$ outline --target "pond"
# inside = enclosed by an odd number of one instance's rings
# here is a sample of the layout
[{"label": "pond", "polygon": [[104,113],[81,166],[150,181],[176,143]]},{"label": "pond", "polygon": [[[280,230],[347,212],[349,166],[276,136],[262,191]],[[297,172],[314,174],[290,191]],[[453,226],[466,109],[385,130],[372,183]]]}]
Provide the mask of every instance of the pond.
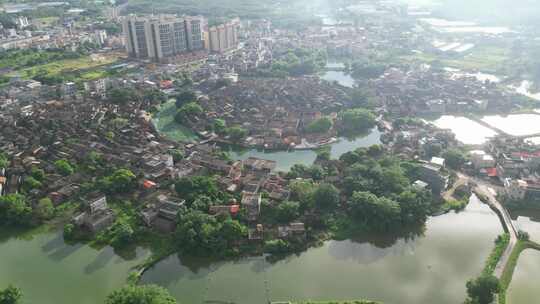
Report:
[{"label": "pond", "polygon": [[496,132],[470,119],[464,117],[456,116],[444,115],[438,119],[433,122],[436,126],[442,129],[450,129],[455,135],[457,140],[465,144],[470,144],[474,145],[481,144],[487,141],[489,137],[497,135]]},{"label": "pond", "polygon": [[499,116],[501,115],[489,116],[485,116],[482,120],[490,125],[495,127],[511,135],[520,136],[536,134],[540,134],[540,114],[514,114],[516,115]]},{"label": "pond", "polygon": [[356,82],[354,78],[350,75],[342,71],[326,71],[320,78],[328,81],[331,82],[337,81],[340,85],[347,87],[353,87]]},{"label": "pond", "polygon": [[[250,157],[254,157],[276,161],[277,165],[276,171],[287,171],[295,164],[309,165],[313,164],[317,156],[316,152],[311,150],[292,150],[291,152],[283,151],[276,151],[266,152],[253,149],[232,149],[229,154],[232,159],[239,160],[243,160]],[[377,128],[373,128],[367,136],[360,136],[354,139],[350,139],[343,137],[339,138],[338,142],[331,144],[331,157],[337,159],[343,154],[361,147],[368,147],[376,144],[380,144],[380,137],[381,133]]]},{"label": "pond", "polygon": [[540,209],[519,209],[517,210],[510,210],[510,214],[515,226],[519,230],[526,231],[529,235],[531,240],[535,242],[540,243]]},{"label": "pond", "polygon": [[507,291],[507,302],[510,304],[529,304],[536,303],[540,297],[540,290],[538,287],[538,283],[540,280],[540,252],[532,249],[527,249],[521,253],[518,263],[513,275],[512,281]]},{"label": "pond", "polygon": [[143,283],[156,283],[168,288],[181,303],[202,303],[206,301],[224,301],[242,304],[263,304],[269,301],[300,300],[340,300],[366,298],[382,301],[386,304],[449,304],[462,303],[465,297],[465,281],[479,274],[493,246],[493,240],[503,231],[496,215],[476,198],[472,196],[470,205],[462,213],[452,213],[428,219],[424,235],[411,239],[398,238],[392,242],[344,241],[327,241],[321,247],[309,249],[301,254],[291,256],[275,263],[269,263],[263,258],[249,258],[226,262],[207,262],[182,260],[175,255],[164,260],[144,274]]},{"label": "pond", "polygon": [[64,242],[61,232],[38,231],[24,232],[2,230],[0,234],[0,288],[13,284],[23,290],[24,298],[24,304],[91,304],[102,303],[109,293],[125,284],[131,268],[143,261],[149,252],[138,248],[127,257],[120,257],[110,246],[97,250],[81,244],[69,245]]}]

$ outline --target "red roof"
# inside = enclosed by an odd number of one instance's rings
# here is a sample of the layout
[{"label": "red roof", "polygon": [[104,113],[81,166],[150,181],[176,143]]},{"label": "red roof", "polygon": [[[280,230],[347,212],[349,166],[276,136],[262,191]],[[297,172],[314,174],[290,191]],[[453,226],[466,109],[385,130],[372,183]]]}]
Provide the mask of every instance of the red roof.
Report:
[{"label": "red roof", "polygon": [[145,189],[149,189],[153,188],[158,185],[154,182],[149,180],[145,180],[144,179],[143,186]]},{"label": "red roof", "polygon": [[239,212],[240,206],[238,205],[231,205],[230,208],[230,213],[234,214]]},{"label": "red roof", "polygon": [[163,89],[172,87],[173,83],[171,80],[163,80],[165,81],[161,81],[160,85],[161,89],[162,87]]},{"label": "red roof", "polygon": [[487,168],[486,170],[489,177],[497,177],[498,175],[497,168]]}]

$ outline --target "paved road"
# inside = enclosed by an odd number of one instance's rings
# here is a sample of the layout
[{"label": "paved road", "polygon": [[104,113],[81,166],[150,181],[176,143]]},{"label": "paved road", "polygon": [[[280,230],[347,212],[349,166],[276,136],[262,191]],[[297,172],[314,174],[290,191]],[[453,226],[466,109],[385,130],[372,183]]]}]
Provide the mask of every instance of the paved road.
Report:
[{"label": "paved road", "polygon": [[502,216],[503,223],[507,229],[510,236],[510,240],[507,247],[496,266],[494,273],[495,276],[500,279],[504,270],[504,269],[508,262],[511,254],[518,241],[517,231],[514,226],[512,221],[510,215],[506,209],[496,198],[496,191],[490,186],[484,182],[477,180],[473,180],[478,184],[475,188],[475,192],[485,197],[489,200],[488,204],[499,211]]}]

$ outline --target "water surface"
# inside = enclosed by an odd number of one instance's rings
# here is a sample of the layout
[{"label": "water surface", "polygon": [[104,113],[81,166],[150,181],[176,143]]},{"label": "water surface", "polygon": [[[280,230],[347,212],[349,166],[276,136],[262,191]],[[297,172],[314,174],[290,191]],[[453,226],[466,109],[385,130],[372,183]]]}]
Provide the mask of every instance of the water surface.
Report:
[{"label": "water surface", "polygon": [[0,236],[0,288],[12,284],[22,289],[24,294],[24,304],[91,304],[102,303],[107,295],[112,291],[123,286],[132,267],[141,262],[147,254],[146,250],[139,249],[123,257],[119,256],[111,247],[106,247],[100,250],[93,249],[85,245],[69,245],[64,242],[61,232],[36,231],[23,233],[14,231],[1,231]]},{"label": "water surface", "polygon": [[540,114],[514,114],[516,115],[499,116],[501,115],[489,116],[485,116],[482,120],[490,125],[495,127],[511,135],[518,136],[530,135],[535,134],[540,134]]},{"label": "water surface", "polygon": [[168,288],[181,303],[202,303],[206,301],[227,301],[242,304],[262,304],[268,301],[301,300],[338,300],[366,298],[382,301],[386,304],[451,304],[462,303],[465,297],[465,281],[479,274],[487,257],[493,246],[493,239],[503,231],[498,220],[492,211],[473,197],[465,211],[458,214],[452,213],[428,219],[425,235],[409,240],[400,238],[394,242],[386,243],[362,241],[327,241],[322,247],[309,249],[303,253],[291,256],[274,264],[265,261],[262,257],[241,259],[233,262],[204,263],[190,261],[173,256],[159,263],[142,277],[144,283],[157,283]]},{"label": "water surface", "polygon": [[489,137],[492,137],[498,134],[496,132],[474,121],[464,117],[456,116],[445,115],[433,122],[438,128],[444,129],[450,129],[456,135],[456,139],[465,144],[481,144],[487,141]]},{"label": "water surface", "polygon": [[540,282],[540,252],[532,249],[527,249],[520,254],[517,266],[514,272],[513,277],[507,292],[507,302],[510,304],[528,304],[537,303],[540,298],[540,288],[538,288],[538,282]]},{"label": "water surface", "polygon": [[[254,157],[276,161],[277,165],[276,171],[288,171],[294,164],[302,164],[308,166],[314,163],[317,156],[316,152],[311,150],[291,150],[290,152],[284,151],[274,151],[266,152],[261,150],[251,149],[234,149],[236,150],[231,150],[229,154],[232,159],[239,160],[243,160],[250,157]],[[368,135],[358,137],[353,139],[341,137],[338,142],[331,144],[331,157],[337,159],[343,154],[361,147],[369,147],[369,146],[381,143],[380,138],[381,133],[377,128],[373,128]]]}]

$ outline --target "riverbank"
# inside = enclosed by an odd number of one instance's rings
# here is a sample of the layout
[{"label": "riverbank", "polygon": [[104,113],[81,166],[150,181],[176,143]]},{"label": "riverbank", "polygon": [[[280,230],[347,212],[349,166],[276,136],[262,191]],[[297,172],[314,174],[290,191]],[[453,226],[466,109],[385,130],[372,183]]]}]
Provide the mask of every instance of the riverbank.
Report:
[{"label": "riverbank", "polygon": [[507,291],[510,285],[516,267],[518,263],[519,258],[522,252],[527,249],[532,249],[540,251],[540,244],[534,242],[523,240],[519,240],[513,250],[508,261],[500,279],[500,291],[498,297],[498,304],[507,304]]}]

